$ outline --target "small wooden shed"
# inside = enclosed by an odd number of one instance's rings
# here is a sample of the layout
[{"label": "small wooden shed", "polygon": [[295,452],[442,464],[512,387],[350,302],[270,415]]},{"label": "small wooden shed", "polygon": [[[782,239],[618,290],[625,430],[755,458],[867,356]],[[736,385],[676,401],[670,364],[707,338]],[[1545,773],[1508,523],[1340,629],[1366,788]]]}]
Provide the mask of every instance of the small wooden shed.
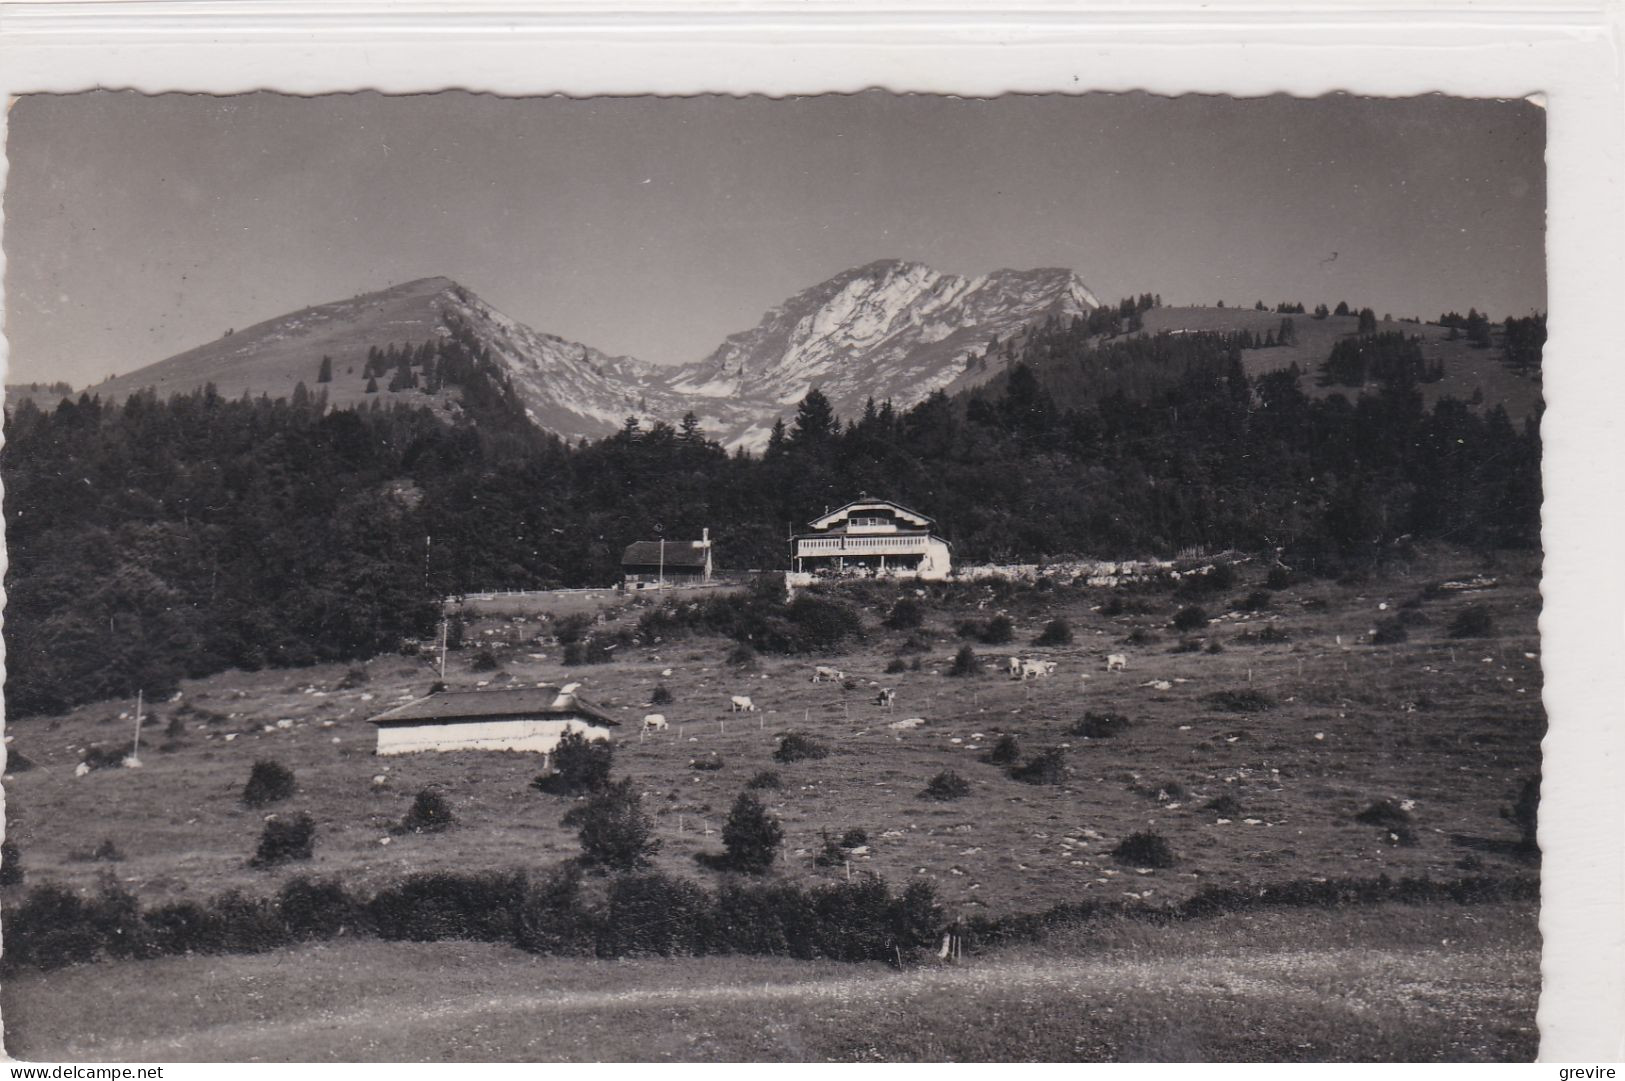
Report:
[{"label": "small wooden shed", "polygon": [[377,730],[376,754],[391,755],[430,751],[492,750],[530,752],[549,757],[566,731],[577,731],[589,740],[610,740],[619,722],[575,693],[575,683],[562,688],[549,685],[508,689],[433,693],[370,718]]}]

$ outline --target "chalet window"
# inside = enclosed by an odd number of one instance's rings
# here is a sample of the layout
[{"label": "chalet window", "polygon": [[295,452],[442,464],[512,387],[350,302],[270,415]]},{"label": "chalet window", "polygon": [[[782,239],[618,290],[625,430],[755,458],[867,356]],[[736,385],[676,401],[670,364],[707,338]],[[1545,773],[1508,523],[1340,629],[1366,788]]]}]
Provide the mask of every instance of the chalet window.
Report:
[{"label": "chalet window", "polygon": [[889,519],[884,517],[853,517],[849,519],[849,526],[868,527],[876,527],[891,524]]}]

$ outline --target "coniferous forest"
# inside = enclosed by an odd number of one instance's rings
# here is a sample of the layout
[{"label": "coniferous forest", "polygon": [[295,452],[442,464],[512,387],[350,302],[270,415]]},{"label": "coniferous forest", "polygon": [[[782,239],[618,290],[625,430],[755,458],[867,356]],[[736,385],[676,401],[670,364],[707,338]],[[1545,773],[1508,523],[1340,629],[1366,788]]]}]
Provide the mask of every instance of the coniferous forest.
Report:
[{"label": "coniferous forest", "polygon": [[[465,415],[452,422],[425,407],[336,411],[302,389],[290,400],[226,400],[208,389],[164,401],[145,393],[115,405],[84,397],[44,411],[25,399],[9,411],[0,463],[5,483],[7,706],[14,717],[145,689],[150,695],[225,667],[291,666],[371,655],[432,631],[442,597],[477,590],[599,585],[617,581],[623,545],[655,534],[685,540],[710,527],[723,570],[783,568],[791,529],[862,492],[896,499],[936,518],[959,563],[1033,561],[1070,555],[1125,559],[1193,548],[1279,551],[1302,567],[1327,574],[1380,561],[1411,537],[1486,549],[1539,545],[1540,453],[1537,425],[1447,399],[1425,409],[1417,383],[1430,377],[1402,338],[1347,347],[1324,374],[1336,382],[1374,380],[1359,397],[1306,395],[1295,368],[1248,378],[1241,364],[1242,336],[1214,333],[1125,338],[1103,344],[1085,320],[1043,325],[989,359],[1003,370],[991,383],[953,400],[939,393],[906,412],[875,402],[858,417],[838,418],[815,389],[759,456],[724,451],[689,417],[678,427],[629,419],[621,433],[593,444],[570,445],[530,427],[489,359],[458,338],[436,357],[435,380],[460,384]],[[1509,363],[1538,373],[1541,333],[1521,322],[1508,330]]]}]

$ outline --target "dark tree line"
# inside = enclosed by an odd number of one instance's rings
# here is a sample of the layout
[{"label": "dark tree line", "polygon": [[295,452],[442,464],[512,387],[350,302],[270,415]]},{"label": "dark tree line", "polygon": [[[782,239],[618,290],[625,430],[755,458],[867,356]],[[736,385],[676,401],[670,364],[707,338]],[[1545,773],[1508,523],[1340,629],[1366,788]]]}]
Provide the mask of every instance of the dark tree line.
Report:
[{"label": "dark tree line", "polygon": [[183,675],[364,657],[432,632],[439,597],[475,590],[601,584],[617,580],[623,546],[654,534],[686,540],[711,527],[721,568],[782,569],[790,531],[862,491],[895,498],[937,518],[959,562],[1030,560],[1078,553],[1110,558],[1169,553],[1190,546],[1285,549],[1307,566],[1372,560],[1405,534],[1488,548],[1538,544],[1539,442],[1532,422],[1519,429],[1500,408],[1482,416],[1449,399],[1426,411],[1413,381],[1396,377],[1359,399],[1307,397],[1295,369],[1249,378],[1242,369],[1240,335],[1190,334],[1099,341],[1084,318],[1040,326],[1011,348],[1010,367],[977,391],[953,400],[938,393],[907,412],[872,401],[858,418],[837,418],[823,394],[813,390],[758,456],[725,452],[690,415],[679,427],[631,419],[615,437],[572,446],[535,430],[480,347],[457,336],[433,350],[438,378],[459,380],[465,418],[452,424],[420,406],[329,411],[322,394],[226,401],[209,389],[163,401],[141,393],[114,407],[86,397],[44,411],[24,400],[10,413],[0,463],[6,488],[8,703],[14,715],[57,710],[77,702],[168,688]]}]

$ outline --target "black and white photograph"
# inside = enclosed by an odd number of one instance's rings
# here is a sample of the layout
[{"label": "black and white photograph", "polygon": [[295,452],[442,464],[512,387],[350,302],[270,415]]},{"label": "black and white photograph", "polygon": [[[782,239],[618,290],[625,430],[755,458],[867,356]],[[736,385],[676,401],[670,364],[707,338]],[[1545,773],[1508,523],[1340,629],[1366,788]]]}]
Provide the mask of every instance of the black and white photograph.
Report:
[{"label": "black and white photograph", "polygon": [[1536,97],[1051,92],[966,96],[873,89],[825,94],[147,93],[124,89],[19,94],[9,103],[4,200],[5,837],[0,869],[0,1013],[11,1058],[62,1062],[1531,1062],[1541,1043],[1542,530],[1548,108]]}]

